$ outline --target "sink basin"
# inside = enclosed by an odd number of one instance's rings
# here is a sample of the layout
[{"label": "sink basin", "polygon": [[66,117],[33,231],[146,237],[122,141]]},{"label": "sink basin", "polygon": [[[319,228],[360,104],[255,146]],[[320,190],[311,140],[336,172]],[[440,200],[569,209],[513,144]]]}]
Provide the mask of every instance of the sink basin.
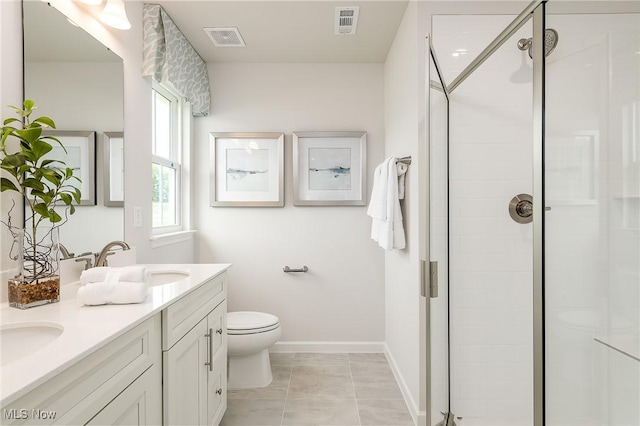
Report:
[{"label": "sink basin", "polygon": [[150,280],[149,285],[154,286],[166,284],[178,281],[183,279],[189,276],[189,272],[185,271],[175,270],[162,270],[158,271],[150,271]]},{"label": "sink basin", "polygon": [[7,324],[0,326],[0,363],[3,366],[23,357],[40,350],[58,338],[62,333],[64,329],[61,325],[48,322],[20,322],[22,323]]}]

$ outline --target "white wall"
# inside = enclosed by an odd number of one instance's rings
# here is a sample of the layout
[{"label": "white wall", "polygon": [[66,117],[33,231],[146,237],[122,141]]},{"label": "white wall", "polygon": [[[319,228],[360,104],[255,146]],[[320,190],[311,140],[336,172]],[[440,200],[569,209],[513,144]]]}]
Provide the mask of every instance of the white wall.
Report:
[{"label": "white wall", "polygon": [[[381,64],[214,64],[209,66],[213,103],[212,115],[197,120],[195,131],[194,158],[196,223],[199,233],[197,262],[230,262],[229,310],[257,310],[273,313],[279,317],[282,325],[281,343],[323,341],[349,343],[377,342],[379,349],[384,338],[384,272],[383,253],[370,238],[370,220],[366,215],[366,207],[356,206],[320,207],[293,207],[292,200],[291,133],[295,131],[336,131],[367,130],[367,199],[370,193],[372,170],[384,158],[383,69]],[[209,206],[209,132],[285,132],[285,208],[237,208]],[[281,269],[286,265],[295,268],[306,264],[310,271],[305,274],[286,274]]]},{"label": "white wall", "polygon": [[418,36],[418,23],[417,4],[412,2],[408,6],[385,63],[385,157],[412,155],[412,163],[407,173],[405,199],[401,202],[407,245],[405,249],[385,252],[385,324],[386,350],[399,379],[411,412],[416,421],[419,413],[424,411],[424,395],[421,396],[420,381],[420,363],[425,353],[421,348],[421,334],[424,330],[420,320],[421,299],[420,294],[420,264],[422,224],[419,215],[419,206],[421,182],[419,172],[425,165],[419,146],[419,103],[424,99],[419,89],[419,67],[420,49],[425,48]]}]

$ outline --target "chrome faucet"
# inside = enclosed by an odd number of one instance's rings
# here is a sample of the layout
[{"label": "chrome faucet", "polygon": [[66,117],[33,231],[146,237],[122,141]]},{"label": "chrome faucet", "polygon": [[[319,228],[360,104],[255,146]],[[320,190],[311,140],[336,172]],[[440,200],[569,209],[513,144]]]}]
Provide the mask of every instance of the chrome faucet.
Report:
[{"label": "chrome faucet", "polygon": [[121,247],[124,250],[129,250],[130,246],[126,242],[122,241],[112,241],[107,244],[97,255],[95,265],[97,267],[103,266],[107,266],[107,256],[112,253],[109,252],[110,249],[117,246]]},{"label": "chrome faucet", "polygon": [[62,259],[69,259],[74,257],[74,253],[70,253],[66,247],[62,244],[60,242],[59,246],[59,250],[62,256]]}]

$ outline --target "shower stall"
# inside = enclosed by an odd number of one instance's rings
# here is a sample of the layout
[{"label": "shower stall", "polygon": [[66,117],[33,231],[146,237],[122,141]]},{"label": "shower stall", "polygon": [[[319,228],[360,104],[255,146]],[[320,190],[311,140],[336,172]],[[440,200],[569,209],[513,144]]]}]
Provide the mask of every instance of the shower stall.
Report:
[{"label": "shower stall", "polygon": [[427,425],[640,426],[640,8],[637,2],[615,2],[602,13],[593,2],[560,2],[535,0],[517,16],[493,15],[433,15],[426,56],[429,163],[429,261],[428,330]]}]

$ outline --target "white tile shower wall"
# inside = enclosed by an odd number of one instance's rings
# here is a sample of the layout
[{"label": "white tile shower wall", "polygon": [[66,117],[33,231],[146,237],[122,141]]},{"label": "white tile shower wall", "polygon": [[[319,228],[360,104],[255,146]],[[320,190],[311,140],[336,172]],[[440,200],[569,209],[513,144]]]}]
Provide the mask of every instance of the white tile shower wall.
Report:
[{"label": "white tile shower wall", "polygon": [[[531,112],[531,84],[517,85],[509,81],[509,75],[520,66],[521,54],[514,43],[530,31],[528,26],[523,29],[455,90],[451,97],[450,120],[450,254],[451,372],[452,376],[451,405],[454,415],[462,417],[464,425],[532,425],[532,308],[531,304],[532,278],[532,246],[531,225],[518,225],[510,219],[507,209],[510,199],[516,194],[532,192]],[[472,60],[474,51],[484,46],[472,47],[451,31],[465,21],[470,35],[497,33],[510,19],[504,16],[482,17],[479,21],[459,16],[434,16],[434,40],[446,74],[453,77],[460,67],[450,54],[467,47]]]}]

